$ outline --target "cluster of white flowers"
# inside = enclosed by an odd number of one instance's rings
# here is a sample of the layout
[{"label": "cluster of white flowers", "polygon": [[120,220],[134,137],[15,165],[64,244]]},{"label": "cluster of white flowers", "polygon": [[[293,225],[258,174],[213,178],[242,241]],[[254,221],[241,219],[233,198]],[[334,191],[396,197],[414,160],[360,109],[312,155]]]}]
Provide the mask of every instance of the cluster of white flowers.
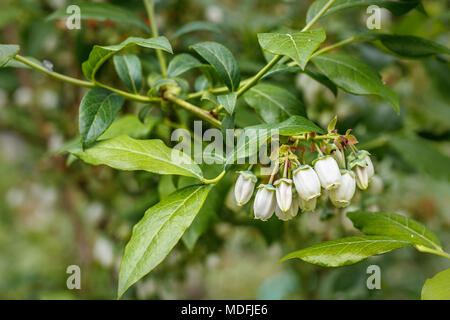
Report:
[{"label": "cluster of white flowers", "polygon": [[[317,200],[322,193],[322,189],[326,190],[332,203],[335,207],[342,208],[349,205],[357,187],[362,190],[366,190],[374,173],[374,168],[368,151],[359,151],[347,156],[347,163],[343,153],[338,148],[334,148],[329,155],[322,155],[312,162],[312,166],[299,164],[292,172],[292,179],[280,178],[272,184],[259,184],[254,201],[254,215],[256,219],[267,220],[275,213],[278,218],[285,221],[289,220],[297,215],[299,208],[303,211],[315,211]],[[241,171],[235,186],[235,199],[240,207],[250,201],[258,178],[250,171]],[[291,187],[294,183],[295,188]]]}]

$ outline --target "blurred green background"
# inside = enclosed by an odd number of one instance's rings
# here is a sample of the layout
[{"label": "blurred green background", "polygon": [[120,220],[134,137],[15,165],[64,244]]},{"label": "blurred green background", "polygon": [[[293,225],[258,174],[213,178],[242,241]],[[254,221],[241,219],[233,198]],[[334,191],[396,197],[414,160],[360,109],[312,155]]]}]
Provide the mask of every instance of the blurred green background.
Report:
[{"label": "blurred green background", "polygon": [[[0,299],[112,299],[116,297],[118,268],[123,250],[133,226],[142,216],[145,210],[166,194],[177,180],[142,172],[119,172],[106,167],[91,167],[79,161],[67,161],[67,155],[57,152],[64,144],[78,136],[78,104],[86,90],[72,85],[60,83],[31,70],[6,68],[0,71]],[[284,254],[318,242],[357,233],[343,212],[321,209],[284,223],[273,218],[267,223],[253,221],[250,204],[238,211],[229,195],[230,185],[235,176],[231,173],[221,187],[216,217],[191,250],[181,241],[162,264],[128,291],[124,299],[228,299],[417,299],[426,279],[450,266],[445,259],[406,248],[350,266],[336,269],[321,268],[298,260],[278,263]],[[341,49],[368,63],[381,74],[384,82],[399,94],[402,110],[400,117],[387,105],[377,98],[348,95],[341,91],[336,99],[328,89],[303,75],[283,74],[272,79],[290,90],[304,101],[310,118],[325,127],[337,112],[339,130],[353,128],[362,145],[372,152],[377,175],[369,192],[358,194],[349,211],[360,208],[403,214],[423,223],[436,232],[446,250],[450,251],[450,184],[433,167],[433,160],[423,159],[423,153],[432,156],[439,151],[438,161],[447,161],[450,155],[450,70],[448,62],[434,58],[422,60],[396,59],[370,44],[358,43]],[[312,1],[239,0],[170,0],[157,2],[157,20],[161,34],[169,36],[185,23],[202,20],[216,24],[222,32],[193,32],[171,42],[175,53],[189,52],[188,46],[199,41],[212,40],[225,44],[238,59],[243,76],[250,76],[266,63],[255,34],[287,27],[299,30],[305,23],[305,12]],[[0,43],[21,44],[21,54],[51,61],[58,72],[82,79],[81,66],[94,44],[115,44],[130,36],[149,36],[134,26],[107,22],[83,21],[81,30],[68,30],[63,21],[46,21],[46,17],[56,10],[73,3],[65,0],[2,0],[0,4]],[[416,9],[398,18],[383,10],[381,32],[422,36],[450,47],[450,12],[446,1],[431,0],[423,2],[428,16]],[[367,15],[364,7],[339,12],[322,19],[329,44],[366,30]],[[163,121],[154,121],[143,125],[142,137],[158,137],[168,142],[170,127]],[[382,275],[381,290],[368,290],[366,268],[372,264],[380,265]],[[70,265],[81,266],[81,290],[68,290],[66,268]],[[259,121],[242,102],[236,125],[245,126]],[[109,1],[132,11],[146,20],[142,1]],[[143,56],[144,70],[151,75],[158,68],[155,55],[146,51]],[[103,72],[104,79],[118,87],[122,86],[111,64]],[[137,114],[144,105],[128,101],[120,114]],[[388,144],[389,136],[399,134],[412,139],[413,143]],[[450,171],[449,161],[436,167]],[[197,74],[191,72],[187,79],[192,80]]]}]

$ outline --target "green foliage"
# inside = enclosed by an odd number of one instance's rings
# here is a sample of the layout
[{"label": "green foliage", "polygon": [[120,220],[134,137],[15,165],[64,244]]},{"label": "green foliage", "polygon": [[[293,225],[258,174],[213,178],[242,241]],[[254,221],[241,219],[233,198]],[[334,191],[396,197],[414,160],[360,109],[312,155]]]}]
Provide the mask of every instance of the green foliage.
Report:
[{"label": "green foliage", "polygon": [[19,51],[19,49],[20,49],[18,45],[12,45],[0,44],[0,68],[5,66]]},{"label": "green foliage", "polygon": [[168,66],[168,76],[171,77],[175,77],[180,75],[194,68],[197,68],[203,66],[204,64],[194,57],[188,54],[184,53],[175,56],[170,62]]},{"label": "green foliage", "polygon": [[450,268],[440,272],[430,279],[427,279],[422,289],[421,296],[421,300],[450,300]]},{"label": "green foliage", "polygon": [[226,111],[231,115],[233,114],[235,107],[237,98],[237,94],[234,92],[230,92],[232,93],[221,95],[220,94],[217,98],[217,104],[218,102],[219,106],[223,106]]},{"label": "green foliage", "polygon": [[194,32],[197,31],[208,31],[216,33],[220,33],[221,32],[220,28],[216,25],[205,21],[193,21],[195,22],[191,22],[184,25],[175,32],[170,38],[170,40],[173,40],[182,36],[188,33]]},{"label": "green foliage", "polygon": [[130,90],[134,93],[138,93],[140,91],[142,84],[142,68],[140,60],[136,55],[116,55],[113,59],[116,71],[120,78],[127,87]]}]

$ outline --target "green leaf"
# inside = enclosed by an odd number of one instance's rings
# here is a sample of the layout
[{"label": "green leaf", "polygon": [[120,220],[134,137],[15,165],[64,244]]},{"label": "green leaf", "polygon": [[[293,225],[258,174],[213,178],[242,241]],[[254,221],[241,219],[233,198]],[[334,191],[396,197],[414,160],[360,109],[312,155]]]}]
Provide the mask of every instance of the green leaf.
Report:
[{"label": "green leaf", "polygon": [[301,250],[290,253],[281,259],[281,262],[293,258],[298,258],[309,263],[326,267],[337,267],[354,264],[374,255],[379,255],[400,248],[411,246],[412,244],[407,241],[393,239],[389,237],[375,236],[362,236],[360,237],[354,237],[344,238],[323,242]]},{"label": "green leaf", "polygon": [[166,38],[161,36],[159,37],[149,38],[147,39],[134,37],[130,37],[121,43],[117,45],[105,46],[101,46],[95,45],[91,52],[90,52],[88,60],[82,64],[82,69],[84,74],[87,78],[91,80],[95,79],[95,74],[105,61],[118,52],[123,49],[131,46],[136,45],[147,48],[158,49],[163,50],[167,52],[172,53],[172,49],[170,44]]},{"label": "green leaf", "polygon": [[415,138],[410,138],[402,136],[391,136],[389,139],[389,144],[409,166],[416,169],[420,172],[428,175],[438,180],[450,181],[450,171],[449,166],[450,162],[450,158],[437,150],[427,141],[423,139],[414,137]]},{"label": "green leaf", "polygon": [[220,105],[219,104],[218,98],[213,94],[207,91],[207,92],[204,93],[201,98],[201,101],[206,100],[210,101],[212,103],[216,106]]},{"label": "green leaf", "polygon": [[79,129],[83,146],[85,147],[93,142],[110,126],[124,102],[123,97],[104,88],[93,88],[88,91],[81,101],[79,111]]},{"label": "green leaf", "polygon": [[124,135],[110,139],[100,141],[91,147],[85,150],[76,150],[72,151],[75,155],[85,162],[92,165],[106,165],[115,169],[128,171],[141,170],[161,174],[171,174],[194,177],[202,180],[202,172],[198,165],[193,162],[187,155],[178,150],[169,148],[160,140],[155,139],[151,140],[136,140]]},{"label": "green leaf", "polygon": [[325,31],[321,28],[301,32],[289,33],[262,33],[258,34],[258,40],[262,49],[273,54],[289,56],[292,59],[303,69],[304,69],[312,54],[326,38]]},{"label": "green leaf", "polygon": [[335,84],[340,88],[347,92],[358,95],[368,95],[373,94],[379,96],[389,103],[398,114],[400,112],[400,108],[398,98],[396,93],[382,83],[380,77],[372,68],[348,55],[342,54],[322,54],[312,58],[312,60],[316,67]]},{"label": "green leaf", "polygon": [[224,46],[218,43],[214,42],[203,42],[193,45],[192,47],[197,53],[216,69],[220,77],[230,91],[234,91],[238,89],[240,81],[240,73],[238,64],[232,53]]},{"label": "green leaf", "polygon": [[411,58],[422,58],[431,56],[439,54],[450,54],[450,49],[436,42],[427,39],[414,36],[402,35],[378,34],[375,33],[367,35],[368,38],[375,40],[379,40],[386,48],[395,53],[401,56]]},{"label": "green leaf", "polygon": [[235,92],[233,92],[226,94],[217,96],[218,104],[224,107],[224,109],[229,113],[227,114],[232,115],[234,111],[235,105],[236,105],[237,95]]},{"label": "green leaf", "polygon": [[0,68],[1,68],[8,64],[13,57],[19,52],[20,48],[18,45],[14,45],[0,44]]},{"label": "green leaf", "polygon": [[153,121],[144,122],[146,123],[141,122],[137,116],[131,114],[127,114],[119,119],[115,120],[111,125],[97,140],[104,140],[113,138],[122,135],[126,135],[133,138],[139,138],[147,136],[158,121],[155,119],[150,119]]},{"label": "green leaf", "polygon": [[[151,30],[137,15],[130,11],[121,7],[106,3],[84,2],[77,2],[76,4],[80,9],[80,19],[102,21],[111,21],[123,24],[127,24],[135,26],[145,31],[150,32]],[[67,7],[63,6],[62,8],[54,12],[46,18],[46,20],[67,19],[71,14],[66,13]]]},{"label": "green leaf", "polygon": [[313,122],[301,116],[291,116],[290,118],[280,123],[271,123],[252,126],[245,128],[239,137],[237,141],[235,149],[229,154],[227,156],[226,166],[227,166],[233,163],[237,160],[252,156],[257,152],[262,145],[264,145],[273,134],[277,133],[282,136],[286,136],[297,135],[308,132],[313,132],[321,134],[325,132]]},{"label": "green leaf", "polygon": [[351,220],[356,228],[357,228],[367,235],[384,236],[388,236],[395,239],[407,241],[417,245],[421,245],[433,249],[442,250],[440,242],[436,235],[426,227],[420,223],[416,221],[397,214],[392,214],[380,212],[375,212],[358,211],[347,213],[347,215]]},{"label": "green leaf", "polygon": [[256,111],[266,123],[281,122],[294,115],[305,115],[305,109],[303,103],[294,95],[289,90],[270,84],[260,83],[245,93],[244,97],[247,104],[256,110]]},{"label": "green leaf", "polygon": [[174,77],[178,76],[191,69],[203,66],[204,64],[194,57],[189,54],[183,53],[175,56],[170,62],[168,66],[168,76],[170,77]]},{"label": "green leaf", "polygon": [[142,66],[139,58],[135,55],[116,55],[113,59],[115,69],[120,78],[127,87],[128,89],[137,94],[140,90],[142,85]]},{"label": "green leaf", "polygon": [[170,38],[172,40],[177,38],[185,34],[196,31],[208,31],[212,32],[219,33],[221,32],[220,28],[216,25],[212,23],[203,21],[196,21],[186,24],[177,30]]},{"label": "green leaf", "polygon": [[191,224],[202,206],[212,186],[208,185],[198,185],[184,188],[173,193],[154,206],[147,210],[143,218],[134,226],[131,238],[126,247],[120,268],[119,277],[118,296],[121,297],[126,290],[144,276],[153,270],[158,264],[162,262],[177,243],[185,231]]},{"label": "green leaf", "polygon": [[422,289],[421,296],[421,300],[450,300],[450,268],[436,274],[433,278],[427,279]]},{"label": "green leaf", "polygon": [[[395,15],[401,15],[406,13],[417,6],[421,1],[405,1],[383,0],[338,0],[325,12],[324,16],[346,9],[354,7],[367,7],[371,5],[376,5],[383,8],[387,9]],[[309,8],[307,12],[307,16],[306,18],[308,24],[325,5],[329,0],[316,0]]]}]

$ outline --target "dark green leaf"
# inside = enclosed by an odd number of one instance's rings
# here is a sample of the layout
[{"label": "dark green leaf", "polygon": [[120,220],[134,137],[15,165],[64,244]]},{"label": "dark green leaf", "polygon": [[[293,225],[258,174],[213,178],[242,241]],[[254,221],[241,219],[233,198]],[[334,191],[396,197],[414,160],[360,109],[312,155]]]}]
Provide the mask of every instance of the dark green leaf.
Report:
[{"label": "dark green leaf", "polygon": [[0,44],[0,68],[3,67],[19,52],[20,48],[18,45],[14,45]]},{"label": "dark green leaf", "polygon": [[260,83],[247,91],[244,96],[245,100],[250,106],[256,110],[256,111],[266,123],[274,123],[283,121],[294,115],[305,115],[305,111],[303,103],[294,95],[289,91],[283,88],[270,84]]},{"label": "dark green leaf", "polygon": [[95,45],[91,52],[90,52],[88,60],[82,64],[82,69],[85,76],[90,80],[95,79],[95,75],[98,70],[105,61],[118,52],[123,49],[130,46],[136,45],[147,48],[158,49],[163,50],[167,52],[172,53],[172,49],[170,44],[166,38],[159,36],[161,37],[148,38],[148,39],[133,37],[127,39],[121,43],[117,45],[105,46],[101,46]]},{"label": "dark green leaf", "polygon": [[116,71],[120,78],[124,83],[132,92],[137,93],[140,91],[142,83],[142,68],[141,63],[139,59],[136,55],[116,55],[113,59]]},{"label": "dark green leaf", "polygon": [[79,112],[79,130],[82,140],[83,146],[87,146],[96,140],[111,124],[124,103],[124,99],[117,94],[103,88],[93,88],[85,95],[81,101]]},{"label": "dark green leaf", "polygon": [[421,300],[450,300],[450,268],[440,272],[430,279],[427,279],[422,289],[421,296]]},{"label": "dark green leaf", "polygon": [[226,94],[217,96],[218,104],[224,107],[225,110],[231,115],[233,114],[234,110],[236,104],[237,96],[235,92],[233,92]]},{"label": "dark green leaf", "polygon": [[125,291],[132,285],[155,268],[158,264],[162,262],[177,243],[185,231],[191,224],[202,206],[208,194],[212,187],[209,185],[198,185],[189,187],[176,191],[151,208],[147,210],[143,218],[134,226],[132,236],[126,247],[120,268],[119,276],[118,297],[122,296]]},{"label": "dark green leaf", "polygon": [[184,53],[177,55],[170,61],[170,62],[168,66],[168,76],[170,77],[174,77],[178,76],[191,69],[203,66],[204,64],[194,57],[188,54]]},{"label": "dark green leaf", "polygon": [[393,239],[389,237],[373,236],[363,236],[359,237],[353,237],[345,238],[323,242],[301,250],[290,253],[280,260],[283,261],[294,258],[298,258],[304,261],[317,265],[327,267],[337,267],[354,264],[374,255],[379,255],[400,248],[411,246],[413,244],[407,241]]},{"label": "dark green leaf", "polygon": [[[101,21],[111,21],[123,24],[129,24],[140,28],[145,31],[150,32],[150,28],[134,13],[121,7],[106,3],[84,2],[77,2],[76,5],[80,8],[81,18],[82,19]],[[56,11],[46,18],[47,20],[66,19],[71,15],[66,12],[67,8],[68,7],[64,6],[62,8]]]},{"label": "dark green leaf", "polygon": [[372,68],[348,55],[340,54],[321,54],[311,59],[317,68],[335,84],[340,88],[350,93],[358,95],[366,95],[373,94],[379,96],[388,102],[398,114],[400,112],[400,108],[398,98],[396,93],[382,83],[380,77]]},{"label": "dark green leaf", "polygon": [[203,21],[194,21],[183,26],[176,31],[170,38],[172,40],[181,36],[188,33],[196,31],[209,31],[217,33],[220,33],[221,31],[218,26],[212,23]]},{"label": "dark green leaf", "polygon": [[262,49],[273,54],[284,55],[289,57],[295,61],[302,69],[304,69],[312,54],[326,38],[326,34],[322,28],[312,30],[292,33],[264,33],[258,34],[258,40]]},{"label": "dark green leaf", "polygon": [[228,49],[222,45],[218,43],[214,42],[204,42],[196,44],[191,47],[210,64],[216,69],[218,73],[222,80],[229,89],[231,91],[235,91],[239,87],[240,79],[240,73],[238,64],[232,53]]}]

